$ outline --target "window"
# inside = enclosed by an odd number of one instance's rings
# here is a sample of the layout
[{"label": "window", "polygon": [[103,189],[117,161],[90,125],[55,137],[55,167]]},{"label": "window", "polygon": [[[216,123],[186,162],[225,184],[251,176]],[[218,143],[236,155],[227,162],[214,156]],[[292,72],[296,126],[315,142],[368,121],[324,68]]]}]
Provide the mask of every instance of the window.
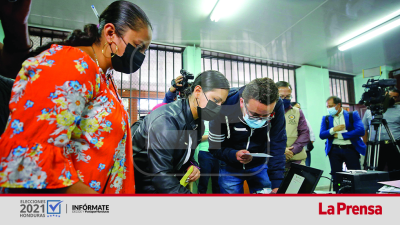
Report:
[{"label": "window", "polygon": [[140,116],[144,116],[148,114],[156,104],[161,103],[166,93],[171,85],[171,81],[177,76],[179,76],[179,72],[182,67],[182,53],[185,48],[167,46],[154,44],[151,44],[149,49],[146,53],[145,59],[140,69],[131,75],[118,72],[114,72],[114,77],[118,91],[122,98],[125,107],[130,116],[132,124],[138,120]]},{"label": "window", "polygon": [[[185,48],[160,45],[155,44],[151,44],[149,49],[146,53],[145,59],[140,69],[131,75],[114,71],[114,77],[118,91],[122,99],[123,104],[130,116],[132,124],[138,120],[140,116],[147,115],[155,105],[161,103],[167,91],[171,85],[171,81],[177,76],[179,76],[179,72],[182,67],[182,53]],[[34,49],[47,43],[53,41],[62,41],[71,33],[69,32],[33,27],[29,27],[29,33],[34,45]]]},{"label": "window", "polygon": [[64,40],[70,33],[70,32],[54,30],[42,28],[33,27],[29,27],[29,31],[30,37],[33,43],[33,49],[37,49],[36,48],[46,44],[49,42],[53,42],[60,41]]},{"label": "window", "polygon": [[355,104],[354,84],[353,77],[349,75],[345,75],[337,73],[331,72],[329,74],[330,91],[330,95],[332,96],[336,96],[342,99],[343,104]]},{"label": "window", "polygon": [[230,83],[231,87],[241,87],[248,83],[254,79],[267,77],[272,79],[276,82],[281,81],[287,81],[292,86],[293,90],[292,94],[293,96],[292,101],[296,101],[296,92],[295,71],[298,67],[286,64],[269,62],[270,61],[249,58],[226,54],[207,51],[202,51],[202,61],[201,63],[202,71],[211,70],[217,70],[224,74]]}]

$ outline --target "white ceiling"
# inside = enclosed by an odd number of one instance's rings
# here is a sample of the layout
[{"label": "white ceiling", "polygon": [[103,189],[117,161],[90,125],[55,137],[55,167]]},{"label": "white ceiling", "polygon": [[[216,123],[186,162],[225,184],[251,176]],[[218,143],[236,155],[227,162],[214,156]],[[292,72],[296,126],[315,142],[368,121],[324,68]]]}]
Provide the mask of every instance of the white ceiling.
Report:
[{"label": "white ceiling", "polygon": [[[153,41],[181,45],[195,45],[204,48],[244,55],[252,56],[299,65],[306,64],[324,67],[332,70],[356,74],[365,69],[383,65],[395,66],[400,64],[400,27],[358,46],[344,52],[337,51],[337,46],[347,36],[390,13],[400,9],[400,0],[243,0],[229,16],[215,23],[210,21],[209,16],[211,11],[217,0],[134,0],[133,2],[142,8],[149,17],[153,25]],[[100,14],[112,0],[33,0],[29,24],[68,29],[79,29],[88,23],[98,23],[90,7],[93,3]]]}]

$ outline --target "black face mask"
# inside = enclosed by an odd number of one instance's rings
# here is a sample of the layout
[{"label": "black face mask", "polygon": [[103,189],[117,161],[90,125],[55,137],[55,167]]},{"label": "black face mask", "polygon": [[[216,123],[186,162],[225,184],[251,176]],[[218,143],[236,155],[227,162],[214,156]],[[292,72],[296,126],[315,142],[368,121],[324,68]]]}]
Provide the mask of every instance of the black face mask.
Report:
[{"label": "black face mask", "polygon": [[[128,43],[124,52],[122,56],[119,56],[115,54],[114,55],[111,59],[112,65],[114,69],[116,71],[128,74],[136,72],[141,66],[145,58],[145,55],[140,52],[138,48],[134,48],[130,43]],[[126,45],[125,41],[124,42]]]},{"label": "black face mask", "polygon": [[[219,113],[221,109],[221,106],[216,104],[215,102],[208,100],[208,99],[204,93],[203,91],[203,93],[208,101],[206,107],[204,108],[199,107],[198,101],[197,104],[198,104],[197,108],[197,112],[200,119],[203,120],[209,121],[214,120]],[[196,100],[197,102],[197,99]]]}]

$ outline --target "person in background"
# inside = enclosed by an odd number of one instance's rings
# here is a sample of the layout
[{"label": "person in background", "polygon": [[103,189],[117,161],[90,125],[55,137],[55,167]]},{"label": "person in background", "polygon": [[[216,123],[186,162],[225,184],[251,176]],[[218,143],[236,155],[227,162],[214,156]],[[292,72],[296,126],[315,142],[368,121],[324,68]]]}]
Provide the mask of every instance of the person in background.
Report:
[{"label": "person in background", "polygon": [[[311,126],[308,120],[306,118],[306,122],[309,129],[310,140],[306,146],[304,147],[305,151],[306,149],[307,157],[305,162],[306,166],[311,166],[311,149],[312,151],[314,147],[313,144],[316,141],[315,136]],[[298,108],[301,109],[301,104],[298,102],[291,102],[292,107]]]},{"label": "person in background", "polygon": [[[219,184],[221,193],[244,193],[243,183],[246,179],[251,193],[257,193],[267,188],[272,188],[272,193],[276,193],[282,181],[285,167],[285,153],[286,140],[285,121],[283,104],[279,97],[278,89],[272,79],[268,78],[257,78],[241,88],[232,88],[225,104],[223,104],[220,115],[214,120],[210,122],[209,139],[209,150],[215,157],[221,161],[220,166]],[[260,157],[253,157],[248,153],[266,153],[274,156],[270,158]]]},{"label": "person in background", "polygon": [[296,108],[301,109],[301,107],[300,103],[296,102],[291,102],[291,106]]},{"label": "person in background", "polygon": [[[176,88],[172,86],[168,89],[168,90],[162,102],[155,105],[152,109],[148,114],[149,114],[153,111],[162,106],[172,102],[176,101],[177,97]],[[177,76],[179,77],[175,78],[176,86],[182,87],[181,86],[183,85],[178,83],[181,82],[183,78],[183,76]]]},{"label": "person in background", "polygon": [[[397,149],[393,144],[388,135],[386,129],[382,126],[380,137],[381,139],[380,144],[380,148],[378,164],[378,171],[387,171],[400,170],[400,154]],[[383,117],[387,122],[389,128],[392,133],[397,144],[400,146],[400,105],[395,105],[395,101],[400,99],[400,92],[397,88],[392,88],[387,94],[389,95],[390,99],[389,107],[385,113],[383,113]],[[362,119],[364,125],[365,133],[364,143],[366,143],[368,139],[368,135],[371,121],[373,117],[370,110],[367,110],[364,115],[363,120]],[[372,126],[371,140],[374,141],[375,139],[375,131]]]},{"label": "person in background", "polygon": [[[320,133],[319,137],[322,139],[327,139],[325,146],[325,150],[326,154],[329,158],[331,166],[331,173],[333,180],[333,186],[336,193],[339,189],[337,184],[336,175],[337,172],[342,172],[343,168],[343,162],[345,162],[348,170],[360,170],[361,168],[359,160],[360,154],[365,155],[366,147],[361,137],[365,134],[363,123],[357,111],[352,112],[353,123],[350,122],[349,112],[342,109],[342,102],[340,98],[335,96],[330,96],[326,102],[327,110],[329,115],[322,118]],[[328,121],[326,121],[326,117],[328,117]]]},{"label": "person in background", "polygon": [[[176,92],[177,90],[178,89],[173,86],[171,86],[168,90],[163,100],[163,103],[170,103],[176,100],[177,98],[177,94]],[[176,77],[175,80],[176,86],[180,87],[183,85],[179,83],[183,80],[183,76],[179,75],[181,76]]]},{"label": "person in background", "polygon": [[133,148],[135,153],[135,176],[137,193],[174,193],[187,194],[192,193],[180,184],[178,177],[183,176],[187,169],[193,166],[193,171],[189,176],[188,182],[193,182],[199,179],[200,172],[194,159],[195,150],[204,132],[203,120],[209,121],[214,119],[218,114],[220,110],[220,105],[225,102],[230,87],[228,81],[224,75],[217,71],[210,70],[199,74],[194,81],[192,86],[186,90],[188,98],[178,100],[160,107],[145,117],[143,121],[133,134],[132,139]]},{"label": "person in background", "polygon": [[202,137],[202,142],[198,145],[197,150],[199,151],[198,156],[198,160],[200,168],[202,175],[199,180],[198,191],[199,193],[203,194],[207,193],[208,183],[211,176],[211,180],[212,192],[214,194],[220,193],[220,190],[218,182],[219,166],[219,160],[215,158],[208,150],[209,146],[208,139],[209,125],[209,121],[204,122],[205,131]]},{"label": "person in background", "polygon": [[86,25],[84,31],[75,30],[64,42],[42,46],[45,50],[36,56],[30,58],[23,63],[12,90],[8,125],[0,140],[0,187],[9,188],[8,192],[49,192],[86,194],[107,193],[135,193],[134,182],[132,148],[130,137],[129,119],[115,86],[112,75],[102,72],[114,70],[125,73],[133,73],[141,67],[152,38],[151,24],[145,13],[136,5],[127,1],[114,1],[102,12],[99,19],[99,25],[93,24]]},{"label": "person in background", "polygon": [[286,128],[287,140],[285,153],[286,159],[286,163],[285,167],[287,171],[290,169],[290,164],[293,163],[305,165],[305,159],[307,158],[307,154],[304,148],[310,140],[309,131],[304,115],[301,109],[291,106],[292,90],[291,86],[288,82],[284,81],[280,81],[276,83],[276,85],[279,91],[279,95],[283,102],[285,112]]},{"label": "person in background", "polygon": [[23,62],[28,56],[29,52],[33,46],[33,45],[29,37],[28,28],[28,20],[31,4],[31,0],[21,0],[14,2],[4,0],[0,2],[0,19],[3,29],[5,37],[3,41],[5,43],[0,43],[0,136],[4,132],[9,114],[9,103],[11,96],[11,90],[18,72],[21,68]]}]

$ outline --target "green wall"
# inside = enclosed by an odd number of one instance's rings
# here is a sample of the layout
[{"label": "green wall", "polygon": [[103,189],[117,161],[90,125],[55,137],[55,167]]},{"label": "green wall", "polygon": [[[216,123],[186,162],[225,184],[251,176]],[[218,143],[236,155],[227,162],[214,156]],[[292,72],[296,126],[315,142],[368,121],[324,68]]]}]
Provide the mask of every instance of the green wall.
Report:
[{"label": "green wall", "polygon": [[4,35],[4,33],[1,23],[0,24],[0,42],[3,43]]},{"label": "green wall", "polygon": [[[311,167],[323,170],[324,171],[323,176],[331,177],[330,174],[330,163],[328,158],[325,154],[325,140],[320,140],[319,135],[321,122],[324,115],[327,115],[326,104],[326,99],[330,96],[329,81],[329,72],[327,69],[323,69],[310,66],[302,66],[296,70],[296,84],[298,96],[296,101],[300,102],[304,115],[309,122],[317,139],[314,143],[314,148],[311,152]],[[327,179],[321,178],[317,186],[329,186],[331,182]]]}]

